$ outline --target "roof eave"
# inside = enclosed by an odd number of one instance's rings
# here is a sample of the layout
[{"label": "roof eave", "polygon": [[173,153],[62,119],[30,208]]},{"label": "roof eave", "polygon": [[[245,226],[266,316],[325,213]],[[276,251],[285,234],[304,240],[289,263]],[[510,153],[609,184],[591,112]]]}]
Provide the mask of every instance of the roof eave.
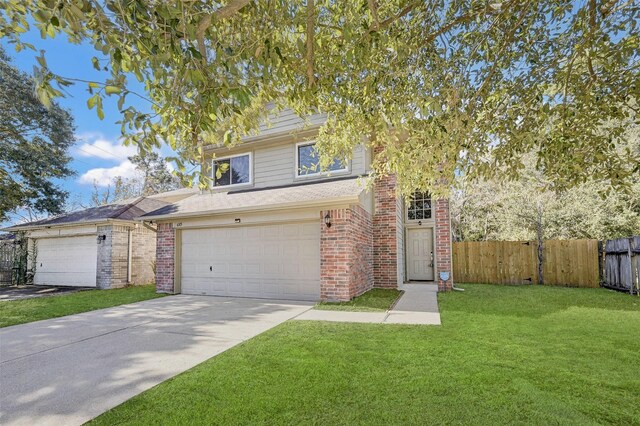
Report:
[{"label": "roof eave", "polygon": [[88,221],[78,221],[66,223],[48,224],[30,225],[16,225],[11,227],[5,228],[0,229],[0,231],[10,232],[29,231],[37,230],[41,229],[60,228],[72,227],[77,226],[96,225],[106,223],[128,223],[137,222],[141,221],[137,219],[127,220],[123,219],[103,218],[105,219],[100,219]]},{"label": "roof eave", "polygon": [[164,215],[144,216],[138,218],[144,221],[169,221],[175,219],[193,218],[196,217],[220,215],[234,213],[260,212],[295,208],[296,209],[330,206],[343,204],[360,203],[360,193],[352,195],[299,202],[278,203],[260,206],[249,206],[238,208],[219,209],[184,213],[168,214]]}]

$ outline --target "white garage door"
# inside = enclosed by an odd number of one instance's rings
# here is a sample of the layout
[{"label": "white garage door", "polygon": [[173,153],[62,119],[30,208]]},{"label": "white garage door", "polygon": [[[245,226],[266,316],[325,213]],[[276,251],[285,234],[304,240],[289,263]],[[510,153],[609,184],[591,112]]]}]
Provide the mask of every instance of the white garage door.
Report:
[{"label": "white garage door", "polygon": [[320,296],[320,224],[316,222],[298,223],[189,230],[182,230],[181,292],[185,294],[194,294],[300,300],[318,300]]},{"label": "white garage door", "polygon": [[95,235],[84,236],[45,238],[37,239],[36,270],[34,280],[34,284],[43,285],[80,286],[96,287],[97,255],[97,244]]}]

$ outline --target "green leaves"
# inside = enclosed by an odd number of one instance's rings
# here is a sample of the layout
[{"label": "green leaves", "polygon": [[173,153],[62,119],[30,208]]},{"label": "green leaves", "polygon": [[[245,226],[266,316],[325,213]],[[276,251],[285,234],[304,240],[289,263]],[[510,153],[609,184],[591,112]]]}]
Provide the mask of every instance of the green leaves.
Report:
[{"label": "green leaves", "polygon": [[115,86],[108,85],[106,86],[105,87],[105,93],[108,95],[117,94],[121,93],[121,89],[120,88]]},{"label": "green leaves", "polygon": [[[69,147],[75,143],[73,120],[69,113],[53,102],[54,98],[61,96],[61,92],[51,86],[51,81],[57,81],[41,71],[37,73],[38,81],[13,67],[0,46],[0,195],[0,221],[6,220],[7,213],[20,209],[27,209],[33,212],[56,214],[63,210],[67,193],[54,183],[56,179],[62,179],[73,174],[68,165],[71,159],[68,154]],[[43,58],[40,63],[46,66]]]},{"label": "green leaves", "polygon": [[95,94],[87,100],[87,105],[89,109],[93,109],[96,105],[98,101],[99,97],[99,95],[97,94]]},{"label": "green leaves", "polygon": [[95,93],[94,95],[90,97],[87,101],[87,105],[89,109],[96,109],[97,116],[98,116],[100,120],[104,119],[104,113],[103,109],[102,98],[100,94],[99,93]]},{"label": "green leaves", "polygon": [[[435,3],[394,0],[370,2],[316,2],[314,19],[308,21],[307,2],[227,2],[238,7],[229,9],[205,2],[118,2],[107,0],[103,8],[91,2],[40,2],[29,0],[5,2],[0,19],[0,35],[24,49],[21,35],[28,22],[34,22],[44,38],[62,32],[74,41],[90,43],[99,53],[91,60],[94,68],[111,73],[98,87],[90,86],[88,106],[102,116],[102,96],[117,96],[124,139],[144,147],[165,139],[188,160],[201,161],[200,142],[234,144],[257,129],[268,102],[289,106],[304,117],[320,111],[330,117],[317,136],[321,157],[348,156],[363,139],[377,154],[372,165],[372,175],[396,174],[403,195],[418,189],[445,196],[448,192],[446,181],[462,170],[473,178],[501,175],[516,178],[521,172],[521,156],[535,149],[538,169],[557,186],[575,185],[594,175],[620,185],[635,177],[624,165],[640,162],[639,153],[621,154],[612,147],[627,137],[623,129],[638,126],[640,40],[637,29],[640,7],[636,2],[617,3],[609,10],[600,10],[594,25],[588,3],[554,0],[478,2],[474,0]],[[125,97],[131,93],[127,83],[133,77],[144,83],[148,109],[125,108]],[[58,95],[45,89],[40,95],[44,101]],[[52,79],[47,68],[43,81]],[[308,46],[307,34],[314,35]]]}]

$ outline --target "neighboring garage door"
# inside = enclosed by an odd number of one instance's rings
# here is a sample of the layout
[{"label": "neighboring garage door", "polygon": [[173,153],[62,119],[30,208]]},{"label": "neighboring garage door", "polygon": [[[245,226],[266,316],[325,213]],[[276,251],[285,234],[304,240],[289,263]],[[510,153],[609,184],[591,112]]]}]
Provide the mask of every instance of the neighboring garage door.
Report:
[{"label": "neighboring garage door", "polygon": [[185,294],[197,294],[299,300],[318,300],[320,296],[320,224],[316,222],[296,223],[188,230],[182,230],[181,277],[181,292]]},{"label": "neighboring garage door", "polygon": [[41,238],[36,240],[36,268],[34,283],[40,285],[83,286],[96,287],[97,255],[96,235],[82,236],[49,238]]}]

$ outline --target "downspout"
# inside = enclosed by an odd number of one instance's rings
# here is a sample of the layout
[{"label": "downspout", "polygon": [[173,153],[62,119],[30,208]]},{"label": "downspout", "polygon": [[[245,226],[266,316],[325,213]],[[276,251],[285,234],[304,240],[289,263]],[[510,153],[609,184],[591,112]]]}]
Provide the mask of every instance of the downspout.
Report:
[{"label": "downspout", "polygon": [[128,230],[128,243],[127,276],[127,284],[131,285],[132,279],[132,248],[133,244],[132,237],[132,230],[130,227]]}]

